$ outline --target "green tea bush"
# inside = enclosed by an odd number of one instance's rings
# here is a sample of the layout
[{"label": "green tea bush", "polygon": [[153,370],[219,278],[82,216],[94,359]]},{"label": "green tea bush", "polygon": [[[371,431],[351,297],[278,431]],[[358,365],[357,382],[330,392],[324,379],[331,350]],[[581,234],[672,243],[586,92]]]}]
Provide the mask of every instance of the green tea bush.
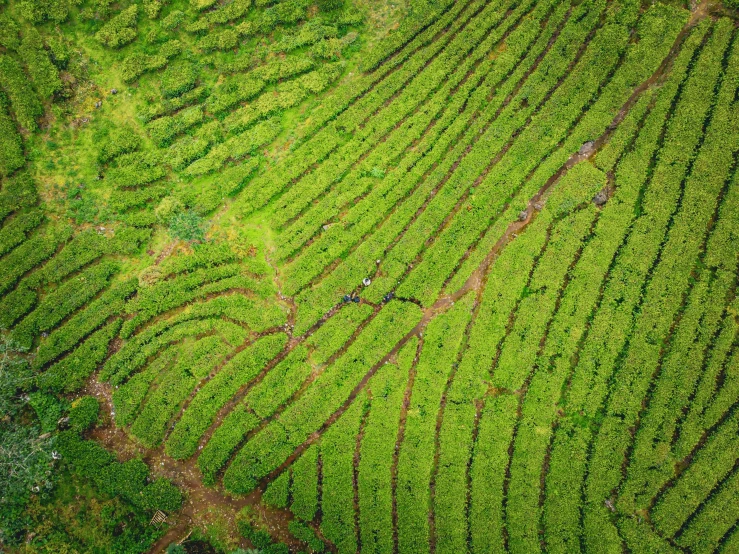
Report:
[{"label": "green tea bush", "polygon": [[[58,246],[64,243],[71,234],[71,229],[65,225],[50,229],[46,229],[44,234],[38,234],[26,241],[6,256],[3,263],[0,267],[0,291],[5,294],[13,287],[24,274],[34,268],[41,262],[53,256]],[[38,279],[40,275],[32,275],[34,282]]]},{"label": "green tea bush", "polygon": [[0,15],[0,45],[9,50],[14,51],[19,47],[21,42],[20,37],[20,25],[6,12],[2,12]]},{"label": "green tea bush", "polygon": [[285,471],[269,483],[262,497],[263,502],[269,506],[283,509],[288,507],[288,503],[290,488],[290,475],[288,471]]},{"label": "green tea bush", "polygon": [[306,23],[292,32],[286,34],[270,45],[270,51],[277,53],[282,52],[286,53],[315,43],[323,39],[337,37],[338,33],[338,29],[334,26],[330,25],[325,25],[318,17]]},{"label": "green tea bush", "polygon": [[118,48],[133,41],[137,35],[137,31],[136,27],[138,15],[138,5],[135,4],[122,11],[107,22],[103,26],[95,35],[96,39],[104,45],[113,48]]},{"label": "green tea bush", "polygon": [[203,122],[204,115],[202,106],[193,106],[171,116],[165,116],[155,120],[147,125],[147,130],[154,141],[161,147],[169,145],[171,141],[175,136],[189,128]]},{"label": "green tea bush", "polygon": [[159,55],[163,56],[169,59],[181,53],[183,49],[183,44],[179,39],[174,39],[166,42],[161,46],[159,51]]},{"label": "green tea bush", "polygon": [[223,112],[241,102],[252,99],[263,90],[265,86],[265,82],[259,79],[255,79],[250,75],[236,75],[231,77],[226,78],[225,82],[217,86],[206,102],[206,106],[209,112],[216,114]]},{"label": "green tea bush", "polygon": [[127,218],[133,217],[131,213],[126,213],[127,210],[136,209],[143,210],[164,196],[169,192],[166,187],[158,185],[153,185],[137,190],[117,190],[112,193],[109,201],[109,205],[112,210]]},{"label": "green tea bush", "polygon": [[17,121],[21,127],[31,131],[37,129],[36,118],[43,114],[43,108],[36,94],[31,87],[28,79],[19,63],[13,58],[6,54],[0,54],[0,85],[8,96]]},{"label": "green tea bush", "polygon": [[181,491],[167,479],[158,479],[144,487],[142,493],[143,497],[140,504],[145,508],[153,511],[158,509],[167,512],[174,512],[180,509],[183,500]]},{"label": "green tea bush", "polygon": [[97,399],[92,396],[84,396],[73,401],[68,415],[70,428],[81,433],[91,428],[97,421],[99,413],[99,404]]},{"label": "green tea bush", "polygon": [[10,175],[25,164],[25,160],[22,141],[15,124],[8,110],[9,106],[9,102],[4,93],[0,92],[0,177],[6,177]]},{"label": "green tea bush", "polygon": [[207,35],[198,40],[197,45],[202,51],[209,52],[215,50],[223,51],[233,49],[237,45],[239,38],[237,32],[231,29],[226,29],[219,32],[214,32]]},{"label": "green tea bush", "polygon": [[46,44],[49,50],[49,55],[52,62],[57,68],[62,69],[66,68],[70,58],[70,48],[68,43],[61,34],[54,34],[46,37]]},{"label": "green tea bush", "polygon": [[17,173],[3,183],[2,189],[0,189],[0,222],[11,213],[22,208],[31,206],[36,204],[38,197],[36,187],[32,177],[27,171],[23,171]]},{"label": "green tea bush", "polygon": [[118,319],[94,333],[79,346],[58,362],[53,365],[37,378],[37,386],[42,389],[57,392],[73,392],[81,388],[89,377],[108,356],[108,346],[121,327],[121,321]]},{"label": "green tea bush", "polygon": [[91,267],[78,276],[66,281],[55,290],[44,298],[35,310],[20,322],[12,331],[12,335],[19,343],[30,347],[35,336],[42,331],[47,331],[55,326],[73,311],[81,307],[97,293],[108,285],[109,278],[118,271],[118,263],[109,261],[105,261]]},{"label": "green tea bush", "polygon": [[179,96],[188,91],[194,88],[198,75],[198,69],[196,65],[189,61],[183,60],[169,65],[162,75],[160,83],[162,94],[165,98],[171,98]]},{"label": "green tea bush", "polygon": [[316,535],[315,531],[309,527],[304,523],[297,520],[293,520],[288,524],[289,532],[299,540],[307,544],[309,552],[319,554],[325,552],[325,545]]},{"label": "green tea bush", "polygon": [[158,221],[163,224],[167,224],[174,217],[183,211],[184,211],[184,206],[180,200],[175,197],[169,196],[163,198],[155,210],[155,214]]},{"label": "green tea bush", "polygon": [[29,394],[29,404],[34,410],[39,421],[42,433],[50,433],[56,430],[58,422],[61,418],[65,408],[64,401],[59,399],[55,396],[41,391],[35,391]]},{"label": "green tea bush", "polygon": [[185,14],[180,10],[173,10],[165,17],[161,20],[160,25],[162,28],[171,31],[175,29],[183,22],[185,18]]},{"label": "green tea bush", "polygon": [[149,71],[153,71],[165,67],[169,59],[179,54],[182,50],[182,42],[176,39],[172,39],[162,44],[158,52],[152,55],[136,52],[129,55],[122,61],[121,72],[122,77],[125,82],[132,82],[145,73]]},{"label": "green tea bush", "polygon": [[167,63],[167,57],[160,55],[151,55],[135,52],[124,59],[121,66],[121,76],[125,82],[130,83],[146,72],[163,68]]},{"label": "green tea bush", "polygon": [[281,59],[272,60],[267,63],[256,68],[252,71],[252,75],[269,83],[273,83],[283,79],[295,76],[308,71],[314,69],[316,65],[315,61],[308,57],[296,56],[292,56]]},{"label": "green tea bush", "polygon": [[344,0],[318,0],[318,5],[319,9],[323,12],[329,12],[344,8]]},{"label": "green tea bush", "polygon": [[159,15],[162,8],[162,0],[144,0],[143,5],[144,11],[149,19],[156,19]]},{"label": "green tea bush", "polygon": [[47,19],[60,23],[64,21],[68,18],[71,0],[22,0],[19,4],[19,9],[22,16],[33,23],[39,23]]},{"label": "green tea bush", "polygon": [[0,255],[4,255],[15,247],[22,243],[27,237],[43,220],[44,216],[42,210],[32,210],[17,214],[8,224],[0,228]]},{"label": "green tea bush", "polygon": [[119,189],[136,187],[150,183],[162,177],[166,172],[161,163],[162,156],[161,152],[149,150],[150,151],[136,151],[126,154],[119,155],[115,161],[115,165],[106,172],[105,178],[111,182],[114,187]]},{"label": "green tea bush", "polygon": [[202,11],[214,5],[218,0],[190,0],[191,7],[198,11]]},{"label": "green tea bush", "polygon": [[178,97],[167,99],[163,99],[159,102],[142,107],[139,116],[141,120],[147,123],[159,117],[174,113],[178,110],[205,100],[209,93],[208,87],[202,86],[198,86]]},{"label": "green tea bush", "polygon": [[201,33],[207,30],[211,25],[218,24],[224,24],[235,20],[245,15],[252,7],[252,0],[234,0],[228,3],[222,3],[214,9],[204,13],[195,21],[188,25],[186,31],[193,33]]},{"label": "green tea bush", "polygon": [[31,78],[40,97],[44,99],[50,98],[53,94],[61,89],[62,85],[56,68],[52,63],[45,49],[40,35],[36,29],[32,28],[24,33],[23,40],[18,52]]},{"label": "green tea bush", "polygon": [[207,140],[202,138],[185,135],[174,142],[168,149],[168,164],[175,170],[181,170],[205,155],[212,144]]},{"label": "green tea bush", "polygon": [[100,139],[103,144],[100,147],[97,158],[99,163],[104,164],[109,162],[118,156],[135,151],[141,146],[141,139],[129,126],[120,126],[111,131],[108,136]]}]

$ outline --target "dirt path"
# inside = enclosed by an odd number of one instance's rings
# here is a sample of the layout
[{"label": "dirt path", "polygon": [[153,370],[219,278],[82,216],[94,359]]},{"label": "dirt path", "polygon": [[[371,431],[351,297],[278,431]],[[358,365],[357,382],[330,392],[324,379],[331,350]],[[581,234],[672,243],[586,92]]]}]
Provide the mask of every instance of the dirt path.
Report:
[{"label": "dirt path", "polygon": [[[169,544],[180,541],[186,538],[194,525],[218,521],[224,522],[229,529],[236,529],[236,515],[245,507],[251,508],[258,519],[266,523],[266,529],[276,541],[284,542],[296,550],[301,543],[293,538],[288,531],[288,526],[293,517],[289,510],[272,509],[264,505],[261,500],[264,489],[260,487],[248,495],[237,497],[228,496],[220,487],[209,488],[202,483],[196,456],[184,461],[172,459],[165,455],[162,448],[152,451],[148,451],[133,441],[122,429],[112,426],[96,428],[90,437],[109,449],[115,451],[122,460],[141,456],[150,467],[154,475],[168,478],[186,493],[185,503],[181,511],[171,516],[168,522],[170,526],[168,530],[150,549],[151,554],[163,552]],[[109,399],[103,405],[110,413],[109,393],[102,385],[96,384],[89,387],[87,393],[96,394],[100,400]],[[239,546],[245,547],[249,546],[244,539]]]}]

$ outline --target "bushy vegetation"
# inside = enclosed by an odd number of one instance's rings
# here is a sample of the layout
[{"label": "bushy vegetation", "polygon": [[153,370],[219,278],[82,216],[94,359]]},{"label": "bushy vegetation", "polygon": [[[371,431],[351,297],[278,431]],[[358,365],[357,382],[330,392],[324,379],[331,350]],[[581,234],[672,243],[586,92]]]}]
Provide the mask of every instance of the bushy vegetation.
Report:
[{"label": "bushy vegetation", "polygon": [[95,35],[98,41],[107,46],[113,48],[118,48],[132,41],[136,38],[137,34],[138,5],[134,4],[120,12],[103,25],[101,29]]}]

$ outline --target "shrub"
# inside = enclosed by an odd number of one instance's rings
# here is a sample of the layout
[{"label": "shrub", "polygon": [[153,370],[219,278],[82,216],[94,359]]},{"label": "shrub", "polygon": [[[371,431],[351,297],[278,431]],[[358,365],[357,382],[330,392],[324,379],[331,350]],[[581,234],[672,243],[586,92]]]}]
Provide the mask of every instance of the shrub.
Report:
[{"label": "shrub", "polygon": [[53,477],[48,469],[52,460],[51,453],[54,438],[40,438],[38,428],[31,425],[23,425],[6,417],[0,423],[0,443],[3,453],[2,458],[3,470],[0,474],[0,542],[6,547],[22,542],[26,534],[28,512],[27,508],[32,492],[43,492],[44,496],[53,485]]},{"label": "shrub", "polygon": [[39,23],[46,19],[52,20],[58,23],[65,21],[69,14],[69,0],[24,0],[19,3],[19,8],[21,13],[24,18],[34,23]]},{"label": "shrub", "polygon": [[32,131],[36,129],[37,125],[35,119],[43,114],[43,108],[20,65],[16,60],[7,55],[0,55],[0,85],[7,93],[18,123],[27,130]]},{"label": "shrub", "polygon": [[191,62],[184,60],[171,64],[164,72],[161,79],[161,87],[162,95],[166,98],[171,98],[179,96],[193,88],[197,79],[198,75],[197,67]]},{"label": "shrub", "polygon": [[64,404],[53,395],[38,391],[29,394],[29,404],[34,410],[39,420],[42,432],[46,433],[53,432],[57,427],[57,423],[61,417],[64,409]]},{"label": "shrub", "polygon": [[64,69],[68,65],[70,54],[69,47],[62,35],[52,35],[47,38],[46,42],[49,49],[50,59],[55,66],[60,69]]},{"label": "shrub", "polygon": [[167,62],[167,58],[160,55],[154,55],[152,56],[140,53],[133,53],[123,60],[121,68],[121,75],[124,81],[128,83],[133,81],[145,72],[152,70],[159,69],[165,66]]},{"label": "shrub", "polygon": [[134,4],[121,12],[106,23],[95,35],[96,39],[106,46],[113,48],[118,48],[134,40],[137,34],[136,25],[138,14],[138,6]]},{"label": "shrub", "polygon": [[143,4],[144,10],[147,16],[151,19],[156,19],[158,16],[162,8],[162,4],[161,0],[144,0]]},{"label": "shrub", "polygon": [[140,505],[142,500],[142,492],[146,484],[146,480],[149,473],[149,467],[140,459],[134,459],[121,463],[114,463],[109,465],[102,470],[97,480],[102,489],[109,494],[114,495],[120,495],[137,505]]},{"label": "shrub", "polygon": [[165,18],[161,20],[161,27],[167,30],[173,30],[181,24],[185,17],[185,13],[180,10],[172,10]]},{"label": "shrub", "polygon": [[104,139],[97,157],[99,163],[103,164],[109,162],[114,158],[123,154],[132,152],[138,149],[141,143],[141,138],[129,127],[123,126],[117,128],[111,132],[109,136]]},{"label": "shrub", "polygon": [[180,200],[172,196],[168,196],[163,198],[155,210],[155,214],[158,221],[163,224],[167,223],[176,215],[180,213],[184,210],[184,206]]},{"label": "shrub", "polygon": [[103,469],[114,461],[114,456],[98,444],[93,441],[84,441],[76,431],[70,430],[60,432],[57,438],[57,446],[64,460],[81,476],[92,479],[99,478]]},{"label": "shrub", "polygon": [[238,521],[238,528],[241,534],[258,549],[267,549],[272,543],[272,539],[270,534],[263,530],[255,528],[250,522],[244,521]]},{"label": "shrub", "polygon": [[318,538],[313,530],[304,523],[297,520],[292,520],[288,526],[290,533],[298,539],[307,544],[310,552],[317,553],[321,553],[325,551],[325,544]]},{"label": "shrub", "polygon": [[151,137],[160,147],[167,146],[175,136],[189,128],[194,126],[202,122],[204,117],[202,106],[193,106],[182,111],[172,116],[165,116],[155,120],[147,125],[147,129]]},{"label": "shrub", "polygon": [[108,354],[108,346],[113,337],[119,330],[121,326],[121,319],[114,321],[93,334],[72,352],[54,365],[38,377],[37,382],[39,387],[57,392],[61,391],[70,392],[77,390],[83,386],[87,378],[93,373]]},{"label": "shrub", "polygon": [[173,512],[179,510],[182,504],[182,495],[179,489],[167,479],[158,479],[148,485],[143,490],[143,497],[141,504],[145,509],[154,510],[161,510],[167,512]]},{"label": "shrub", "polygon": [[16,50],[20,44],[20,27],[16,21],[7,13],[0,13],[0,45],[10,50]]},{"label": "shrub", "polygon": [[57,71],[56,67],[52,64],[48,54],[44,48],[42,40],[40,35],[36,29],[32,28],[25,32],[21,45],[18,51],[35,86],[41,98],[49,98],[61,88],[62,84]]},{"label": "shrub", "polygon": [[340,9],[344,7],[344,0],[318,0],[317,5],[318,3],[319,10],[323,12],[328,12]]},{"label": "shrub", "polygon": [[9,102],[4,94],[0,92],[0,177],[7,177],[25,164],[22,141],[15,124],[10,115],[8,109]]},{"label": "shrub", "polygon": [[4,183],[0,192],[0,222],[12,212],[22,208],[34,205],[37,201],[38,197],[34,181],[28,172],[24,171],[16,174],[10,179]]},{"label": "shrub", "polygon": [[96,398],[89,396],[84,396],[74,401],[73,400],[69,414],[69,422],[70,428],[80,433],[84,432],[94,425],[97,421],[99,413],[99,404]]}]

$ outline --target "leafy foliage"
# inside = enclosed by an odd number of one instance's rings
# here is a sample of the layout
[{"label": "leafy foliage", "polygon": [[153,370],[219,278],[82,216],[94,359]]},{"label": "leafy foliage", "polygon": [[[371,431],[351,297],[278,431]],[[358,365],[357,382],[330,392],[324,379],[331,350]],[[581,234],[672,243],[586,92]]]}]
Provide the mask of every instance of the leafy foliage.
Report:
[{"label": "leafy foliage", "polygon": [[95,36],[98,41],[111,48],[118,48],[133,41],[137,35],[137,31],[136,27],[138,16],[138,4],[133,4],[113,17],[98,30]]},{"label": "leafy foliage", "polygon": [[173,237],[186,241],[197,242],[203,242],[205,239],[205,222],[202,217],[193,211],[185,211],[176,213],[169,218],[169,230]]}]

